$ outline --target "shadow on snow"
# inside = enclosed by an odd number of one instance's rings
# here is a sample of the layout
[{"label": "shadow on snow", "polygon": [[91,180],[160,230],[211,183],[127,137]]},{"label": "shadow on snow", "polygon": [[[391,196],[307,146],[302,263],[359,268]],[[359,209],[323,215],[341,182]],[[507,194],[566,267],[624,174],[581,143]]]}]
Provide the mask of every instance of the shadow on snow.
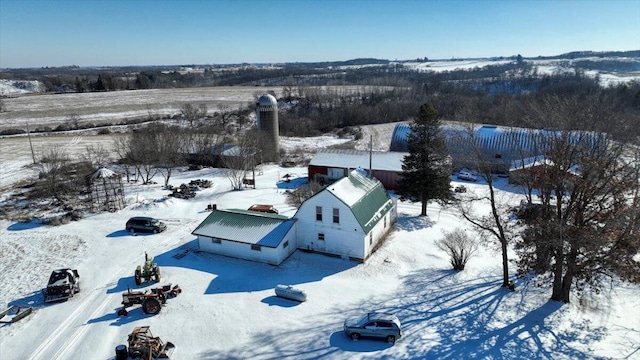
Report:
[{"label": "shadow on snow", "polygon": [[42,221],[38,220],[32,220],[28,222],[17,222],[12,224],[7,227],[7,230],[12,231],[19,231],[28,230],[44,226],[46,226]]},{"label": "shadow on snow", "polygon": [[88,324],[103,322],[109,322],[109,326],[120,326],[129,324],[136,321],[141,320],[155,316],[151,314],[145,314],[141,306],[135,306],[127,309],[128,313],[126,316],[118,316],[117,312],[121,307],[116,308],[111,312],[105,314],[99,317],[88,320],[87,323]]},{"label": "shadow on snow", "polygon": [[[199,354],[198,359],[296,359],[347,358],[357,353],[382,359],[600,359],[588,352],[589,344],[600,339],[607,331],[601,327],[594,327],[587,321],[573,321],[573,326],[567,328],[554,326],[565,321],[562,317],[568,316],[559,303],[549,301],[526,309],[522,303],[522,292],[542,291],[519,285],[516,293],[501,287],[501,277],[493,275],[474,276],[449,270],[425,269],[405,276],[400,286],[399,293],[408,294],[402,297],[386,295],[369,299],[348,309],[336,307],[302,323],[295,329],[274,332],[268,331],[258,334],[254,340],[270,346],[259,348],[243,347],[224,352],[212,350]],[[371,339],[352,341],[342,331],[342,320],[356,307],[360,309],[380,310],[395,313],[403,323],[403,337],[394,345]],[[300,333],[299,328],[307,329]],[[530,300],[536,297],[526,296]]]},{"label": "shadow on snow", "polygon": [[296,251],[281,264],[277,266],[198,251],[197,240],[193,240],[181,246],[155,256],[154,261],[161,267],[167,266],[191,269],[212,274],[213,279],[205,291],[205,294],[214,294],[259,291],[275,288],[277,284],[295,285],[318,281],[328,276],[341,272],[358,265],[355,261],[340,259],[317,254],[305,253],[301,251]]}]

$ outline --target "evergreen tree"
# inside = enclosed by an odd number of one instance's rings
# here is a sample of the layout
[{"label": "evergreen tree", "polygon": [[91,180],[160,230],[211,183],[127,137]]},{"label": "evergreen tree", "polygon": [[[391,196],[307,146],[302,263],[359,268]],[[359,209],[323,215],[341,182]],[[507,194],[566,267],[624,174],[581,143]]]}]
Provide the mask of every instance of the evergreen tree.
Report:
[{"label": "evergreen tree", "polygon": [[94,91],[105,91],[106,89],[105,83],[102,77],[102,75],[98,75],[98,77],[95,83],[94,89],[96,90]]},{"label": "evergreen tree", "polygon": [[410,126],[411,132],[408,137],[408,154],[403,161],[401,178],[398,183],[401,199],[408,199],[422,202],[421,216],[426,216],[427,203],[434,200],[444,203],[451,199],[450,182],[450,158],[446,150],[443,134],[440,129],[437,110],[430,104],[423,104],[419,109],[417,116]]}]

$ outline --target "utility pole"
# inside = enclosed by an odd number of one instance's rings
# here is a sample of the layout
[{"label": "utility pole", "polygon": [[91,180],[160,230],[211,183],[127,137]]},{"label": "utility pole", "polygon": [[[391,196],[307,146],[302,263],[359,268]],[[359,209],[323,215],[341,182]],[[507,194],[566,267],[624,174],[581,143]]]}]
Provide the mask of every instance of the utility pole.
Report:
[{"label": "utility pole", "polygon": [[369,176],[372,177],[372,134],[370,135],[369,150]]},{"label": "utility pole", "polygon": [[32,156],[33,164],[35,165],[36,163],[34,151],[30,135],[29,125],[27,120],[26,124],[28,140],[29,140],[30,148]]}]

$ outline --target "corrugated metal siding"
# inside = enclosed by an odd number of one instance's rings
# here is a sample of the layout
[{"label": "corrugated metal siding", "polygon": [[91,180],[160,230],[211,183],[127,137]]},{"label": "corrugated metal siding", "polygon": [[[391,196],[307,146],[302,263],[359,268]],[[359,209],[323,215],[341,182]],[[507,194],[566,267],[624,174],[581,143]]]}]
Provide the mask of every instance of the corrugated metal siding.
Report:
[{"label": "corrugated metal siding", "polygon": [[191,233],[195,235],[221,239],[250,244],[256,244],[268,247],[277,247],[293,225],[296,219],[290,219],[284,216],[275,214],[259,213],[243,210],[215,210]]},{"label": "corrugated metal siding", "polygon": [[[553,138],[562,136],[567,134],[559,131],[539,129],[502,127],[489,125],[476,126],[472,131],[476,146],[487,156],[493,157],[499,154],[501,159],[509,160],[544,154],[546,144]],[[466,160],[469,155],[471,138],[469,131],[466,127],[446,124],[440,128],[445,138],[445,144],[454,161]],[[407,143],[411,129],[409,124],[402,123],[395,126],[392,136],[390,147],[390,151],[407,151]],[[568,133],[569,141],[574,144],[578,143],[593,144],[600,140],[599,134],[587,132],[573,131]]]}]

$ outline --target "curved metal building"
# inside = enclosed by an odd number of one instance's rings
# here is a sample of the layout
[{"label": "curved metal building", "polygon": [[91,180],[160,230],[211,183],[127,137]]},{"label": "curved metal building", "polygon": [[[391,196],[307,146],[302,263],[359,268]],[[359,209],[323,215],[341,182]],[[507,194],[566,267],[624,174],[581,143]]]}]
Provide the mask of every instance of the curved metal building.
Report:
[{"label": "curved metal building", "polygon": [[277,101],[275,97],[269,94],[264,94],[258,100],[256,106],[257,120],[258,126],[262,133],[265,134],[264,138],[265,142],[263,150],[263,159],[269,161],[277,161],[279,157],[279,133],[278,114]]},{"label": "curved metal building", "polygon": [[[563,136],[563,132],[543,129],[535,129],[504,127],[489,125],[476,126],[471,133],[467,127],[452,125],[442,125],[441,129],[445,139],[445,144],[454,161],[454,168],[473,167],[477,161],[476,155],[472,155],[474,149],[479,151],[484,160],[494,164],[496,168],[501,170],[516,160],[543,155],[551,139]],[[408,138],[411,131],[409,124],[397,124],[391,137],[390,151],[397,151],[404,152],[408,151]],[[588,132],[572,131],[568,133],[570,143],[594,144],[598,139],[597,135]]]}]

